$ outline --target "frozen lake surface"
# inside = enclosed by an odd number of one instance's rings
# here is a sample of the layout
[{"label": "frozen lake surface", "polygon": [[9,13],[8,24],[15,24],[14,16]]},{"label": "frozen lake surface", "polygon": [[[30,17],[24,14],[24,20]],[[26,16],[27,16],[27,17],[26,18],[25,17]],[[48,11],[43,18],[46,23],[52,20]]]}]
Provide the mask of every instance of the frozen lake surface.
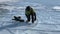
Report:
[{"label": "frozen lake surface", "polygon": [[[47,1],[41,0],[17,0],[19,1],[11,2],[12,1],[8,2],[1,2],[0,5],[0,34],[60,34],[60,8],[59,10],[60,4],[60,0],[45,0]],[[27,5],[28,7],[28,5],[32,7],[36,13],[37,17],[36,23],[32,25],[31,26],[25,23],[21,22],[14,21],[12,20],[13,16],[21,16],[22,18],[22,19],[26,20],[25,13],[25,9]],[[56,6],[57,6],[57,7],[56,8]]]}]

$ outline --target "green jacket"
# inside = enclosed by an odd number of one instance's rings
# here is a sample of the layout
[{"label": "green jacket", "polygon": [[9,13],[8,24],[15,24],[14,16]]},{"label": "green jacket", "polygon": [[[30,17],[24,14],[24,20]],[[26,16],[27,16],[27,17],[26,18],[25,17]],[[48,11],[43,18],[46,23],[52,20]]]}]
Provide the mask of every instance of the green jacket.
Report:
[{"label": "green jacket", "polygon": [[33,12],[34,14],[34,9],[33,11],[32,7],[30,11],[25,10],[25,14],[28,15],[32,14]]}]

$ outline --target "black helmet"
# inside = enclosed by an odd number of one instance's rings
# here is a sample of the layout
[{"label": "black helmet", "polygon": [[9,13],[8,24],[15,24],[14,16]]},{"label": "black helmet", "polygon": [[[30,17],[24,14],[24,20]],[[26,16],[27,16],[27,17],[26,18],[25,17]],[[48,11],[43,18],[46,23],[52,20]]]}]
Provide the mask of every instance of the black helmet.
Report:
[{"label": "black helmet", "polygon": [[31,7],[29,5],[28,7],[27,5],[26,10],[29,11]]}]

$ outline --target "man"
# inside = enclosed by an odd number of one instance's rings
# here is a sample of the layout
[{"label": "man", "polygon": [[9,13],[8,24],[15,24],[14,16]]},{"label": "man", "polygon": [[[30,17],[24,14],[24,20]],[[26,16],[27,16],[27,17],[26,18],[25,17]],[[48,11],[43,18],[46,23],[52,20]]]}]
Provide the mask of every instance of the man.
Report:
[{"label": "man", "polygon": [[29,6],[27,6],[25,10],[25,14],[27,19],[26,22],[30,22],[31,18],[30,20],[30,16],[32,18],[32,22],[33,24],[36,19],[36,14],[33,9],[34,8],[32,8]]},{"label": "man", "polygon": [[24,20],[20,18],[22,17],[20,16],[16,17],[16,16],[13,17],[15,18],[11,20],[21,21],[19,22],[24,22]]}]

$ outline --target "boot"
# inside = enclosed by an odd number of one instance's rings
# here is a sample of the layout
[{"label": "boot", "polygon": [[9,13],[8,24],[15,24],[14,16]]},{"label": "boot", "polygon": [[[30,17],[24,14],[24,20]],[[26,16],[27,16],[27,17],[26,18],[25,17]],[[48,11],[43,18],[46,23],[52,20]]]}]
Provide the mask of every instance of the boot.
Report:
[{"label": "boot", "polygon": [[34,23],[34,21],[31,22]]}]

